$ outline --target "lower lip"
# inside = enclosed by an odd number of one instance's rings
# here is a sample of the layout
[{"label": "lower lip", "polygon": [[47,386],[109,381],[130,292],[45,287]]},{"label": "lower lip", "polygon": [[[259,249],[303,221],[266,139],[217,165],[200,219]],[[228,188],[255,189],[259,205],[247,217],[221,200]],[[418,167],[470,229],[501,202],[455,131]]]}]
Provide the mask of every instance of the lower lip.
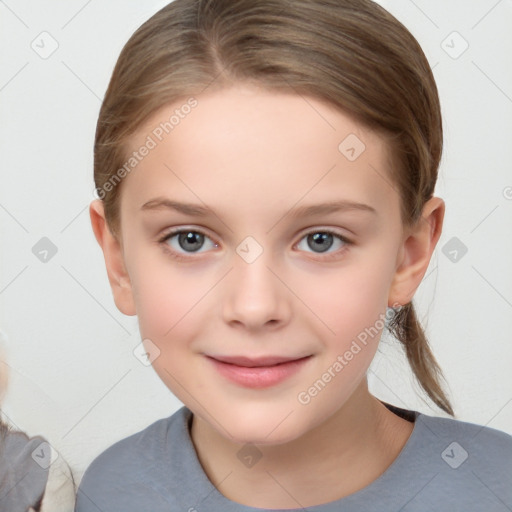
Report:
[{"label": "lower lip", "polygon": [[286,380],[299,371],[307,362],[311,356],[272,366],[260,367],[249,367],[239,366],[222,362],[212,358],[208,358],[216,368],[218,372],[226,378],[239,385],[250,388],[267,388],[278,384]]}]

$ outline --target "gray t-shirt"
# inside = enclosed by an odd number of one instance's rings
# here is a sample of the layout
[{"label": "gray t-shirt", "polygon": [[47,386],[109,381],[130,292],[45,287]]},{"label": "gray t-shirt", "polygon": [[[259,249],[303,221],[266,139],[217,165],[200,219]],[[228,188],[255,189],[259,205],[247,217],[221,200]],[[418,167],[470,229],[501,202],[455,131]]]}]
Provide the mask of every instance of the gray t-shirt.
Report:
[{"label": "gray t-shirt", "polygon": [[[430,416],[413,411],[408,411],[385,403],[396,414],[415,423],[412,433],[399,455],[381,476],[361,490],[334,502],[307,508],[309,512],[407,512],[447,511],[512,512],[512,436],[498,430],[457,420]],[[159,420],[143,430],[114,444],[95,459],[85,473],[79,488],[75,512],[252,512],[263,510],[238,504],[224,497],[210,481],[201,466],[190,437],[190,421],[193,414],[184,406],[170,417]]]}]

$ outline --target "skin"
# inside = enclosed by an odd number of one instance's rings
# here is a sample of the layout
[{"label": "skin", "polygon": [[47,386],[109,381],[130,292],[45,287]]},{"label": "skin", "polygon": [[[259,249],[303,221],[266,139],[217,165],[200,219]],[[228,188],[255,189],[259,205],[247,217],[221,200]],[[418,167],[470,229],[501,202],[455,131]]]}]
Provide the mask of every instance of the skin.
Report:
[{"label": "skin", "polygon": [[[388,150],[382,138],[363,127],[342,112],[317,99],[238,84],[228,88],[197,95],[198,106],[123,179],[120,207],[121,225],[117,239],[107,227],[101,200],[91,202],[90,213],[94,233],[103,251],[114,300],[122,313],[138,316],[141,334],[161,351],[152,365],[168,388],[193,411],[192,440],[207,476],[227,498],[243,504],[263,508],[300,508],[333,501],[365,487],[383,473],[395,459],[412,432],[413,424],[397,417],[368,392],[366,373],[377,349],[380,331],[305,405],[297,397],[319,379],[365,328],[378,325],[387,307],[410,302],[424,275],[443,226],[444,202],[437,197],[426,202],[420,222],[406,228],[400,220],[400,197],[390,178]],[[269,389],[250,389],[231,382],[218,372],[205,354],[260,356],[311,356],[296,374]],[[375,210],[347,209],[332,213],[295,217],[289,212],[295,208],[335,200],[363,203]],[[140,209],[156,197],[210,207],[216,214],[190,216],[168,208]],[[162,242],[172,227],[200,231],[208,237],[196,253],[180,246],[177,236]],[[133,137],[133,149],[138,148],[158,123],[168,118],[182,102],[160,109]],[[355,134],[367,147],[352,163],[337,148],[349,134]],[[332,247],[323,253],[306,235],[325,232],[326,228],[351,241],[345,244],[334,235]],[[251,469],[244,466],[236,455],[245,443],[255,444],[263,456]],[[249,264],[235,250],[250,235],[264,252]]]}]

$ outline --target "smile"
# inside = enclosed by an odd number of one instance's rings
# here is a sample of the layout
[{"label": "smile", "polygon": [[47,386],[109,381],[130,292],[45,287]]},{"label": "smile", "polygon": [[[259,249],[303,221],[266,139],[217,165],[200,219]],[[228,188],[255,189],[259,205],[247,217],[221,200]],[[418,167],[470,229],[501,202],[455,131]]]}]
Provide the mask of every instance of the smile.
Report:
[{"label": "smile", "polygon": [[249,358],[242,356],[206,356],[220,374],[232,382],[241,386],[251,388],[267,388],[278,384],[289,378],[303,368],[307,362],[312,356],[295,358],[274,356],[259,358]]}]

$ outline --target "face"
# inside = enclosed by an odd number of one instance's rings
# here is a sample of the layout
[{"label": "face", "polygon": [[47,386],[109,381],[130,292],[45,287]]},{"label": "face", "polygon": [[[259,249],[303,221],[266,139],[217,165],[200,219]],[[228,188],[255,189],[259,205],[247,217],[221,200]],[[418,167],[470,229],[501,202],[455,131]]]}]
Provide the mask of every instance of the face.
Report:
[{"label": "face", "polygon": [[239,85],[231,88],[197,96],[198,105],[159,141],[152,131],[171,116],[183,102],[161,109],[133,138],[133,150],[142,146],[150,134],[157,143],[124,180],[120,202],[122,253],[133,310],[126,305],[124,313],[137,313],[141,334],[150,353],[160,353],[152,363],[160,378],[181,401],[223,435],[239,442],[280,443],[295,439],[335,414],[362,382],[377,348],[387,306],[393,304],[392,285],[400,260],[403,238],[399,196],[391,184],[388,153],[383,140],[339,111],[318,100]]}]

